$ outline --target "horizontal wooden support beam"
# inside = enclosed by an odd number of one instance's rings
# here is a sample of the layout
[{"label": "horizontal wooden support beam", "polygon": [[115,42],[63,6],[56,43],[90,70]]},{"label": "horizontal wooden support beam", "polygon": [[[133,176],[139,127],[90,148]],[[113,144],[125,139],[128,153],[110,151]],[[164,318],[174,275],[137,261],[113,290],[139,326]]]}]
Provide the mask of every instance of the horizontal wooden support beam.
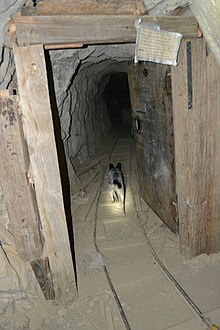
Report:
[{"label": "horizontal wooden support beam", "polygon": [[53,49],[53,50],[58,49],[74,48],[81,48],[85,45],[81,43],[68,43],[62,44],[64,43],[60,43],[58,44],[44,44],[44,49],[48,50]]},{"label": "horizontal wooden support beam", "polygon": [[[17,16],[15,20],[18,45],[44,44],[75,43],[93,44],[108,43],[134,43],[136,39],[135,19],[139,17],[131,15],[71,15],[61,15],[57,16]],[[182,33],[185,38],[198,38],[198,29],[197,22],[194,17],[162,16],[142,16],[142,21],[159,25],[162,30],[172,31]]]}]

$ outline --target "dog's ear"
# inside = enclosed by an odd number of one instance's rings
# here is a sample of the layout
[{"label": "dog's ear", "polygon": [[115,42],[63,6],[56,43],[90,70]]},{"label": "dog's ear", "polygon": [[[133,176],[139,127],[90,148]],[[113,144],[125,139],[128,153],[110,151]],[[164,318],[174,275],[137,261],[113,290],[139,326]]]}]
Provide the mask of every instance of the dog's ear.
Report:
[{"label": "dog's ear", "polygon": [[118,168],[121,172],[121,163],[117,163],[116,168]]},{"label": "dog's ear", "polygon": [[114,166],[111,162],[109,165],[109,170],[113,169],[114,167]]}]

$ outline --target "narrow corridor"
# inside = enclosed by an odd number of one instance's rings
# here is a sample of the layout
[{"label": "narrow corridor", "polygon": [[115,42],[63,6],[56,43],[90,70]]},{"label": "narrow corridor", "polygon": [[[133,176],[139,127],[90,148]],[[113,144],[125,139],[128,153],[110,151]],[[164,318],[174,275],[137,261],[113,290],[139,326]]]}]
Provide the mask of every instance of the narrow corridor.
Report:
[{"label": "narrow corridor", "polygon": [[[131,137],[122,134],[119,138],[113,136],[102,145],[102,149],[96,157],[90,160],[89,165],[80,171],[79,176],[82,186],[80,193],[72,197],[72,210],[75,223],[77,267],[79,296],[79,309],[86,308],[84,316],[79,322],[77,329],[134,329],[138,330],[153,329],[158,330],[167,329],[184,330],[207,329],[213,323],[219,322],[219,299],[220,293],[217,278],[220,266],[219,260],[212,264],[209,257],[203,255],[197,263],[187,261],[179,254],[178,239],[160,220],[141,198],[139,192],[134,142]],[[121,161],[126,185],[126,215],[122,209],[120,203],[112,203],[110,196],[107,179],[109,162],[116,163]],[[203,311],[199,316],[160,267],[152,254],[146,240],[146,234],[149,239],[156,254],[181,287],[185,290],[197,307]],[[204,284],[204,280],[209,277],[214,280],[209,280],[209,288]],[[206,300],[212,296],[214,300]],[[205,295],[207,299],[202,299]],[[218,302],[217,306],[214,302]]]}]

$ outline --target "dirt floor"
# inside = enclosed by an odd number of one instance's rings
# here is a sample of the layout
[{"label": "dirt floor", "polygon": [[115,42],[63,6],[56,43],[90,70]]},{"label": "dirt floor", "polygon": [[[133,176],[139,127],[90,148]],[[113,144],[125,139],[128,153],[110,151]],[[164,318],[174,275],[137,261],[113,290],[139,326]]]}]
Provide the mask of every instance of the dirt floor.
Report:
[{"label": "dirt floor", "polygon": [[[141,198],[139,192],[135,151],[132,138],[125,136],[120,137],[117,141],[113,137],[107,141],[103,148],[78,174],[82,189],[72,197],[72,211],[74,222],[74,227],[78,285],[78,299],[65,302],[45,302],[28,295],[0,303],[1,320],[0,329],[10,329],[53,330],[57,329],[96,330],[122,330],[126,329],[139,330],[163,330],[167,329],[180,330],[216,329],[212,324],[220,325],[220,254],[209,256],[203,255],[191,260],[187,260],[180,255],[178,239],[160,220]],[[126,214],[122,209],[120,203],[112,203],[110,197],[107,181],[108,170],[107,166],[109,162],[121,162],[126,184]]]}]

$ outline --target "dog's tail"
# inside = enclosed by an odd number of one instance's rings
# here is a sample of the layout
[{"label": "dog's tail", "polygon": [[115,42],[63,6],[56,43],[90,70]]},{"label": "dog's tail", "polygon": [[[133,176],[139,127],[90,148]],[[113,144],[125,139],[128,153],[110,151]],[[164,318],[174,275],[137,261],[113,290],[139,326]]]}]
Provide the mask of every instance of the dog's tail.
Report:
[{"label": "dog's tail", "polygon": [[113,179],[113,183],[115,186],[116,184],[119,189],[123,186],[122,185],[119,181],[115,179],[114,181]]}]

